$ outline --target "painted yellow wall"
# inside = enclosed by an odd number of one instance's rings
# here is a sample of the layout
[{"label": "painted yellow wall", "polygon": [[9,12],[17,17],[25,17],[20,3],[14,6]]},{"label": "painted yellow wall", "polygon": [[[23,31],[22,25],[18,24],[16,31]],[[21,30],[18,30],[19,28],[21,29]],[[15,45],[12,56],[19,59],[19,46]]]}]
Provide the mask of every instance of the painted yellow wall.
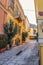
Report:
[{"label": "painted yellow wall", "polygon": [[[33,0],[35,1],[35,5],[36,13],[36,18],[39,19],[43,19],[43,16],[41,16],[37,13],[42,12],[43,12],[43,0]],[[38,20],[37,24],[38,22],[38,31],[39,37],[43,37],[42,26],[41,27],[43,20]]]},{"label": "painted yellow wall", "polygon": [[[34,0],[35,2],[36,15],[36,17],[38,25],[38,34],[40,38],[43,38],[42,25],[41,25],[43,21],[42,18],[43,20],[43,16],[41,16],[37,13],[42,12],[43,12],[43,0]],[[43,65],[43,45],[39,47],[41,48],[39,50],[40,58],[40,62],[41,64],[39,65]],[[43,42],[43,39],[42,40]],[[40,43],[41,45],[41,42]]]},{"label": "painted yellow wall", "polygon": [[42,47],[41,45],[39,51],[40,49],[39,53],[40,51],[40,64],[43,65],[43,45]]},{"label": "painted yellow wall", "polygon": [[33,35],[33,28],[30,28],[30,30],[29,35]]},{"label": "painted yellow wall", "polygon": [[43,0],[34,0],[35,2],[35,3],[36,15],[38,18],[43,18],[43,16],[39,16],[38,12],[39,14],[39,12],[43,12]]},{"label": "painted yellow wall", "polygon": [[35,29],[37,34],[37,28],[30,28],[29,36],[30,35],[34,35],[34,31]]}]

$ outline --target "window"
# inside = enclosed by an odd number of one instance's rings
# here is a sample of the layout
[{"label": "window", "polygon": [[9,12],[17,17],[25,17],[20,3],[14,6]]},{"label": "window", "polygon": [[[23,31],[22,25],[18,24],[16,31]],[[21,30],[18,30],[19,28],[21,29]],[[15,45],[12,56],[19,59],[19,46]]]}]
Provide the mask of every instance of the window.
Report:
[{"label": "window", "polygon": [[20,34],[20,31],[21,27],[17,25],[17,33]]},{"label": "window", "polygon": [[16,5],[16,15],[18,15],[18,7]]},{"label": "window", "polygon": [[13,11],[14,9],[14,0],[11,0],[10,2],[10,6]]},{"label": "window", "polygon": [[18,9],[18,6],[16,4],[16,9],[14,15],[14,17],[19,17],[20,13]]}]

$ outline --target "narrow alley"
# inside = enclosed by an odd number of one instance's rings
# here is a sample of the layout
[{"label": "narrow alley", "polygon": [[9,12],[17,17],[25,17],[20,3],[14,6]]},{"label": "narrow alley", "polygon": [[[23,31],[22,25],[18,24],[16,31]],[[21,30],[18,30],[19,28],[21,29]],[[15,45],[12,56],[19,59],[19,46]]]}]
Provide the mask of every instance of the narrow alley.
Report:
[{"label": "narrow alley", "polygon": [[0,65],[43,65],[43,6],[42,8],[43,4],[43,0],[0,0]]},{"label": "narrow alley", "polygon": [[38,43],[35,41],[29,41],[31,42],[27,42],[27,44],[24,44],[20,46],[10,49],[12,50],[6,51],[4,53],[0,53],[0,65],[39,65],[39,61],[38,50]]}]

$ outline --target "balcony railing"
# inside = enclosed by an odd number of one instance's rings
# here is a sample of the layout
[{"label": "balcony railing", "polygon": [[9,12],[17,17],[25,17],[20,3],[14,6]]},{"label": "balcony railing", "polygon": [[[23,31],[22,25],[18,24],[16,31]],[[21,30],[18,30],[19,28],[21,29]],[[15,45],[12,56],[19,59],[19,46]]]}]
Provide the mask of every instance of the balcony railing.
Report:
[{"label": "balcony railing", "polygon": [[22,22],[22,21],[21,17],[19,17],[16,19],[20,22],[18,23]]}]

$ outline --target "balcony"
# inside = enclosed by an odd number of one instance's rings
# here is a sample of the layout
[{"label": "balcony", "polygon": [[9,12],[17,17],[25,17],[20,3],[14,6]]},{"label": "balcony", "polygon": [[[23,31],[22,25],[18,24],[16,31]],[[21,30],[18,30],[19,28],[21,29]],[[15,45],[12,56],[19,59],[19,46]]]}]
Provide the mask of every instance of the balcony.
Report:
[{"label": "balcony", "polygon": [[20,22],[22,22],[22,21],[21,17],[19,17],[16,19]]}]

